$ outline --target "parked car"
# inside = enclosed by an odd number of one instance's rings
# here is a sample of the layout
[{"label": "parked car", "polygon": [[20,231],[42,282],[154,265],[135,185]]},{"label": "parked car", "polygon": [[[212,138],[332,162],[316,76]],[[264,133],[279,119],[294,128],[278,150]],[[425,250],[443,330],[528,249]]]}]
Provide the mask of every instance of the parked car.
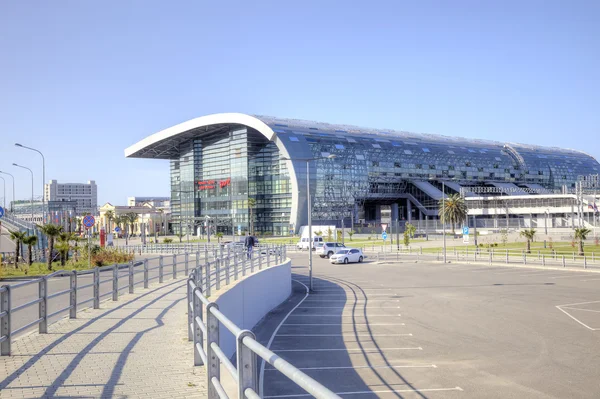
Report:
[{"label": "parked car", "polygon": [[330,257],[330,263],[341,263],[348,264],[346,263],[356,262],[361,263],[364,259],[364,255],[360,249],[350,248],[345,248],[340,250]]},{"label": "parked car", "polygon": [[310,241],[308,237],[302,237],[300,241],[297,244],[297,248],[301,250],[308,249],[309,249],[309,245],[314,250],[318,247],[322,246],[323,244],[323,238],[319,236],[314,236],[312,246],[310,245]]},{"label": "parked car", "polygon": [[342,248],[346,248],[344,244],[340,243],[330,242],[325,242],[322,247],[321,247],[317,250],[317,254],[322,258],[331,258],[331,256],[335,254],[338,250]]}]

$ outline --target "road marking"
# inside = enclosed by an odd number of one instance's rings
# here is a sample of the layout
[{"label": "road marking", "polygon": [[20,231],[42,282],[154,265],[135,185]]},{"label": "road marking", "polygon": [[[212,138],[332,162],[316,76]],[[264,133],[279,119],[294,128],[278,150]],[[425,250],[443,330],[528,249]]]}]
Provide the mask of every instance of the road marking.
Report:
[{"label": "road marking", "polygon": [[[359,391],[339,392],[335,392],[336,395],[357,395],[366,394],[389,393],[411,393],[430,392],[453,391],[463,391],[463,389],[457,386],[453,388],[420,388],[410,389],[388,390],[381,390]],[[277,398],[307,397],[314,396],[311,394],[291,394],[287,395],[279,395],[263,396],[264,399]]]},{"label": "road marking", "polygon": [[581,325],[587,328],[592,331],[596,331],[598,329],[595,329],[582,322],[575,317],[571,315],[571,314],[564,310],[559,306],[556,306],[557,310],[558,309],[574,320]]},{"label": "road marking", "polygon": [[[300,306],[303,302],[309,295],[309,288],[304,284],[296,280],[300,284],[301,284],[305,287],[306,291],[304,298],[300,301],[296,305],[281,321],[271,336],[267,344],[267,350],[271,347],[273,341],[277,333],[283,324],[295,309]],[[260,370],[259,383],[259,392],[264,392],[263,388],[264,380],[264,375],[265,361],[266,360],[262,359]]]},{"label": "road marking", "polygon": [[[394,368],[438,368],[434,363],[430,365],[397,365],[389,366],[385,365],[375,366],[340,366],[318,367],[308,367],[304,368],[300,367],[298,369],[303,371],[314,370],[326,370],[349,369],[371,369]],[[277,371],[277,369],[273,367],[265,369],[271,371]]]},{"label": "road marking", "polygon": [[552,273],[548,274],[544,273],[537,273],[533,274],[531,273],[527,273],[519,276],[538,276],[546,278],[548,278],[556,276],[562,276],[565,274],[563,273],[558,273],[560,274]]},{"label": "road marking", "polygon": [[[306,314],[302,314],[300,315],[288,315],[291,317],[353,317],[362,316],[360,315],[350,315],[330,314],[325,315],[321,314],[316,314],[310,315]],[[395,315],[386,314],[383,314],[379,315],[369,315],[366,317],[394,317]],[[402,314],[397,314],[398,318]]]},{"label": "road marking", "polygon": [[596,281],[600,280],[600,278],[592,278],[594,279],[589,279],[579,280],[584,282],[591,281]]},{"label": "road marking", "polygon": [[[351,310],[350,306],[347,307],[343,306],[330,307],[312,306],[303,306],[298,308],[299,309],[346,309]],[[395,306],[391,307],[376,307],[376,309],[397,309],[401,307],[399,306]]]},{"label": "road marking", "polygon": [[397,299],[396,300],[392,299],[356,299],[350,298],[346,300],[340,299],[330,300],[324,299],[316,300],[318,299],[312,300],[306,300],[306,302],[345,302],[343,303],[349,302],[356,303],[368,301],[369,302],[398,302],[401,300]]},{"label": "road marking", "polygon": [[592,301],[576,303],[566,304],[560,305],[556,305],[559,307],[564,307],[580,305],[595,303],[600,303],[600,299],[599,301]]},{"label": "road marking", "polygon": [[283,325],[286,326],[335,326],[350,325],[357,326],[361,325],[374,326],[403,326],[406,324],[404,323],[326,323],[312,324],[308,323],[296,324],[289,324],[287,323]]},{"label": "road marking", "polygon": [[365,336],[374,337],[379,336],[384,337],[407,336],[413,336],[413,333],[397,334],[372,334],[368,333],[362,334],[352,334],[352,332],[349,332],[345,334],[279,334],[278,337],[339,337],[351,335],[352,336]]},{"label": "road marking", "polygon": [[564,307],[564,306],[561,308],[566,309],[573,310],[584,311],[600,313],[600,310],[586,309],[578,308],[568,307]]},{"label": "road marking", "polygon": [[282,352],[317,352],[336,351],[359,352],[374,351],[378,352],[388,350],[423,350],[423,347],[398,347],[396,348],[378,348],[362,349],[364,348],[350,349],[346,348],[324,349],[319,348],[315,349],[287,349],[279,350],[281,349],[276,350],[277,353]]}]

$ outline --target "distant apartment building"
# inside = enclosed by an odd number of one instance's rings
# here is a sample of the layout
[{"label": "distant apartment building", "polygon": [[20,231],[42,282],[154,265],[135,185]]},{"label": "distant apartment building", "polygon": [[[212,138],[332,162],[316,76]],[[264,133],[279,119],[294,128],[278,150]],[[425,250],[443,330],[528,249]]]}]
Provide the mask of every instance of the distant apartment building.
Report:
[{"label": "distant apartment building", "polygon": [[60,183],[56,180],[52,180],[47,184],[45,186],[44,197],[47,202],[54,201],[75,201],[77,210],[77,213],[90,212],[88,213],[96,214],[98,209],[97,196],[97,186],[94,180],[91,180],[86,183]]},{"label": "distant apartment building", "polygon": [[127,202],[127,206],[143,206],[144,204],[148,204],[156,208],[170,208],[170,204],[171,198],[169,197],[128,197]]}]

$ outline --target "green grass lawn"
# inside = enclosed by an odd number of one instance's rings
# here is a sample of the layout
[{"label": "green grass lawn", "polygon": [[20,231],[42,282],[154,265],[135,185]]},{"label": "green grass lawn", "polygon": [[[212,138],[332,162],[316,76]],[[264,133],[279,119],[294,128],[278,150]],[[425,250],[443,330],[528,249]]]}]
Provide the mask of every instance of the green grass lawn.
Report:
[{"label": "green grass lawn", "polygon": [[[545,249],[543,240],[542,242],[531,242],[531,254],[539,254],[550,255],[554,253],[558,255],[572,255],[574,251],[577,256],[578,248],[577,244],[573,247],[571,242],[554,242],[551,249],[548,242]],[[494,252],[501,253],[507,250],[511,253],[522,253],[526,248],[526,242],[510,242],[505,245],[500,243],[496,246],[488,248],[486,246],[480,247],[480,251],[487,252],[491,248]],[[465,251],[467,248],[470,253],[476,248],[473,244],[467,245],[460,243],[456,243],[452,241],[447,242],[447,252],[454,252],[455,247],[457,251]],[[592,242],[584,243],[584,251],[586,256],[591,256],[592,254],[600,256],[600,246]],[[423,253],[436,253],[442,250],[442,246],[437,247],[423,248]],[[413,250],[419,246],[411,243]]]},{"label": "green grass lawn", "polygon": [[52,271],[48,270],[46,263],[35,262],[30,266],[21,262],[16,269],[14,264],[3,264],[0,268],[0,278],[7,277],[34,276],[45,275],[60,270],[88,270],[89,268],[87,261],[81,261],[77,262],[67,262],[65,266],[61,266],[59,261],[52,264]]}]

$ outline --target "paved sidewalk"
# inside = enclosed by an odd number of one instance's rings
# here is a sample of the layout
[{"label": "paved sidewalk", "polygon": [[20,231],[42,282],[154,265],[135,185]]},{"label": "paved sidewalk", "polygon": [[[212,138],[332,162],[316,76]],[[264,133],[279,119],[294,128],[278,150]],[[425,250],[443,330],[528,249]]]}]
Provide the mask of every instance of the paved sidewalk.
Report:
[{"label": "paved sidewalk", "polygon": [[204,367],[193,367],[192,345],[187,339],[186,323],[187,319],[185,278],[154,286],[137,294],[124,294],[118,302],[106,301],[101,304],[102,309],[90,309],[79,312],[76,320],[64,319],[50,326],[47,334],[30,334],[13,342],[13,356],[0,358],[0,398],[7,398],[170,398],[175,397],[206,398],[206,376]]}]

